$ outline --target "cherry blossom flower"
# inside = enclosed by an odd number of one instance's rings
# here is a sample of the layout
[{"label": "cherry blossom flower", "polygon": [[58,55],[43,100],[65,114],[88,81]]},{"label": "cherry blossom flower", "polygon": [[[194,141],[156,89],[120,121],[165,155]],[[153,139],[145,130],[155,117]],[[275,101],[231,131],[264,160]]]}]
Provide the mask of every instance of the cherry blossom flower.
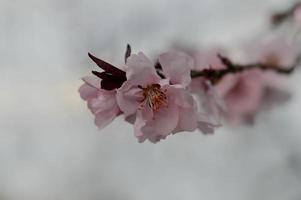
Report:
[{"label": "cherry blossom flower", "polygon": [[[197,109],[199,125],[198,128],[205,134],[214,132],[214,128],[221,126],[224,113],[226,108],[222,99],[218,96],[217,92],[212,84],[208,80],[203,77],[198,77],[192,79],[189,89],[197,103]],[[222,48],[202,49],[192,49],[177,47],[182,50],[183,50],[191,56],[193,60],[193,65],[192,70],[197,71],[201,71],[205,69],[224,69],[225,65],[221,61],[218,56],[219,53],[226,52]]]},{"label": "cherry blossom flower", "polygon": [[[286,89],[286,76],[280,75],[290,75],[301,62],[300,49],[295,46],[298,40],[296,32],[292,39],[286,40],[279,38],[270,35],[259,42],[252,41],[251,45],[243,51],[231,51],[231,55],[242,60],[244,64],[234,61],[224,55],[230,54],[221,48],[199,49],[189,48],[179,45],[172,46],[173,50],[160,55],[156,63],[152,63],[142,52],[132,54],[131,48],[128,44],[124,57],[125,64],[121,67],[116,67],[88,53],[89,56],[103,71],[92,71],[93,76],[83,77],[84,84],[78,89],[82,99],[87,102],[88,107],[95,116],[95,123],[99,128],[103,128],[113,121],[118,115],[123,115],[125,120],[134,126],[134,134],[140,142],[149,141],[155,143],[170,135],[180,132],[199,130],[205,134],[214,132],[215,128],[221,126],[223,118],[232,123],[253,123],[257,113],[272,105],[285,102],[290,96]],[[301,8],[300,3],[296,3],[286,11],[275,13],[272,17],[273,29],[282,23],[294,21],[301,25]]]},{"label": "cherry blossom flower", "polygon": [[234,124],[243,123],[252,123],[255,113],[257,113],[260,107],[261,102],[264,92],[264,83],[261,78],[260,71],[256,70],[250,70],[237,74],[230,74],[223,78],[215,87],[217,91],[219,96],[224,100],[226,108],[225,117],[227,121]]},{"label": "cherry blossom flower", "polygon": [[162,73],[167,79],[162,79],[157,73],[152,62],[141,52],[140,53],[131,55],[128,59],[126,73],[127,80],[117,91],[117,101],[120,108],[125,116],[136,115],[136,120],[134,124],[134,129],[135,135],[141,143],[147,139],[155,143],[162,139],[166,138],[169,134],[181,131],[193,131],[198,127],[197,104],[192,96],[186,88],[191,82],[190,72],[193,63],[190,57],[184,53],[176,52],[171,52],[160,55],[159,60],[162,67]]},{"label": "cherry blossom flower", "polygon": [[118,115],[123,114],[126,121],[134,125],[134,133],[140,143],[148,140],[155,143],[172,134],[184,131],[193,131],[197,129],[206,134],[213,133],[215,128],[221,126],[223,117],[231,123],[252,123],[257,112],[263,109],[266,102],[270,103],[277,102],[285,96],[278,86],[280,82],[279,73],[288,74],[296,67],[296,54],[293,47],[280,40],[271,40],[264,44],[254,53],[249,58],[257,61],[247,65],[236,64],[220,54],[221,50],[216,49],[208,50],[197,50],[184,52],[180,51],[171,51],[160,55],[157,64],[152,63],[142,52],[135,54],[131,54],[131,49],[128,44],[125,56],[125,64],[122,70],[90,54],[89,56],[103,71],[91,71],[95,76],[83,77],[84,84],[79,90],[82,99],[87,101],[88,107],[95,116],[95,123],[99,128],[103,128],[115,119]]},{"label": "cherry blossom flower", "polygon": [[121,112],[117,104],[116,97],[116,90],[105,90],[101,88],[101,81],[99,78],[92,76],[88,76],[81,79],[85,82],[79,89],[79,91],[81,98],[87,102],[88,107],[95,116],[95,123],[98,128],[103,128],[112,122],[120,113]]},{"label": "cherry blossom flower", "polygon": [[[193,79],[191,86],[192,92],[202,99],[203,99],[203,104],[202,108],[204,108],[206,114],[201,116],[209,118],[206,120],[217,126],[221,125],[222,115],[228,121],[232,123],[239,123],[247,121],[253,113],[255,113],[259,107],[261,98],[263,91],[263,84],[257,73],[257,69],[236,74],[231,74],[227,75],[216,83],[214,86],[205,81],[203,77]],[[218,55],[223,50],[216,50],[212,49],[206,51],[206,49],[194,51],[194,55],[195,65],[194,69],[198,70],[209,69],[225,69],[226,67],[221,61]],[[207,89],[200,89],[205,88]]]},{"label": "cherry blossom flower", "polygon": [[[283,102],[283,99],[287,99],[288,94],[284,92],[285,77],[278,74],[271,70],[269,71],[262,71],[258,69],[251,70],[247,70],[241,73],[231,74],[227,75],[216,84],[215,88],[217,89],[219,96],[223,98],[227,109],[225,117],[229,123],[252,123],[256,114],[266,107],[272,104]],[[284,68],[288,68],[293,65],[296,59],[296,52],[292,45],[283,40],[277,39],[273,39],[264,42],[251,52],[248,52],[249,58],[253,62],[261,63],[271,67]]]},{"label": "cherry blossom flower", "polygon": [[[198,104],[198,108],[199,124],[198,128],[205,133],[213,133],[215,128],[221,126],[223,117],[225,111],[225,107],[224,103],[220,97],[218,96],[217,92],[212,84],[208,80],[203,77],[199,77],[197,78],[193,78],[190,86],[190,90],[196,100]],[[220,48],[214,48],[210,49],[195,49],[187,51],[193,57],[194,63],[193,70],[200,71],[206,69],[223,69],[226,67],[217,56],[220,53],[225,51]],[[206,124],[208,126],[203,126]]]},{"label": "cherry blossom flower", "polygon": [[222,125],[222,121],[224,113],[226,110],[225,105],[222,99],[219,97],[217,92],[210,82],[205,79],[201,77],[197,78],[194,78],[191,83],[190,88],[190,90],[192,94],[196,100],[197,104],[197,108],[199,125],[198,128],[205,134],[214,132],[214,128],[219,127]]}]

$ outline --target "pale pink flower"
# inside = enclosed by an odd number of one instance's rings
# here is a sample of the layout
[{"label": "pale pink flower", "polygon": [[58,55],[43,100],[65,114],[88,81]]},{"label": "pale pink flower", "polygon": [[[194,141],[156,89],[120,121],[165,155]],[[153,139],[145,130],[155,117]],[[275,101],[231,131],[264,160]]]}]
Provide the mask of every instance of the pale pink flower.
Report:
[{"label": "pale pink flower", "polygon": [[[298,52],[296,46],[286,40],[282,38],[268,38],[255,46],[248,54],[251,59],[249,62],[256,63],[261,63],[267,65],[271,67],[284,68],[291,68],[295,63],[298,56]],[[269,71],[265,71],[260,73],[261,79],[264,83],[265,87],[267,87],[274,90],[285,89],[285,86],[288,80],[287,76],[280,75],[271,70]]]},{"label": "pale pink flower", "polygon": [[194,78],[191,83],[190,88],[190,90],[196,100],[197,104],[198,119],[199,125],[198,123],[198,128],[205,134],[214,132],[214,128],[221,126],[224,113],[226,110],[223,100],[219,97],[215,89],[211,84],[210,82],[201,77],[197,78]]},{"label": "pale pink flower", "polygon": [[217,91],[219,96],[224,100],[226,107],[225,117],[229,123],[237,123],[252,122],[254,116],[259,110],[261,105],[265,87],[264,83],[262,80],[261,72],[257,70],[249,70],[238,74],[230,74],[223,78],[215,87]]},{"label": "pale pink flower", "polygon": [[[218,96],[216,91],[210,82],[202,77],[193,78],[189,87],[190,90],[197,103],[197,109],[199,125],[198,128],[204,133],[213,133],[215,128],[221,126],[223,117],[225,110],[225,106],[223,100]],[[224,69],[225,65],[221,61],[218,56],[218,54],[225,54],[225,51],[220,48],[212,48],[210,49],[191,49],[185,50],[193,57],[194,64],[192,69],[196,71],[200,71],[206,69]]]},{"label": "pale pink flower", "polygon": [[198,117],[196,111],[196,102],[186,88],[191,83],[190,71],[192,64],[191,58],[186,54],[178,52],[171,52],[163,54],[159,57],[159,61],[162,67],[162,71],[166,79],[162,79],[156,72],[154,65],[142,52],[137,54],[133,54],[128,58],[126,66],[127,66],[126,72],[127,80],[117,91],[117,101],[120,108],[126,116],[136,115],[134,126],[135,135],[141,143],[147,139],[152,142],[156,142],[167,137],[170,133],[175,133],[179,131],[192,131],[196,129],[198,125]]},{"label": "pale pink flower", "polygon": [[95,123],[98,128],[103,128],[112,122],[120,113],[121,112],[117,104],[116,97],[116,89],[114,90],[107,90],[101,89],[101,79],[98,78],[93,76],[88,76],[81,79],[85,82],[79,89],[79,91],[81,98],[87,102],[88,107],[95,116]]},{"label": "pale pink flower", "polygon": [[[215,88],[217,89],[219,95],[224,101],[227,109],[225,117],[230,123],[252,123],[256,114],[269,104],[272,104],[282,102],[288,95],[284,92],[285,77],[279,75],[273,71],[262,71],[259,69],[255,69],[251,70],[247,70],[241,73],[234,74],[230,74],[226,76],[216,84]],[[295,61],[296,57],[296,53],[295,48],[284,40],[278,39],[270,39],[259,44],[253,49],[248,51],[248,63],[260,63],[268,65],[272,67],[291,67]]]},{"label": "pale pink flower", "polygon": [[[221,124],[223,117],[230,123],[239,123],[252,121],[253,117],[259,110],[262,102],[262,97],[264,93],[265,85],[260,72],[256,70],[249,71],[246,71],[242,73],[232,74],[227,75],[216,84],[213,86],[208,83],[203,77],[193,79],[190,87],[191,91],[201,104],[199,112],[203,114],[197,116],[202,116],[202,121],[210,122],[212,126],[207,128],[207,132],[210,133],[214,127],[218,126]],[[198,50],[190,51],[190,55],[192,55],[194,60],[194,70],[199,71],[210,68],[218,70],[226,68],[217,55],[220,54],[224,55],[226,53],[221,49],[212,49],[206,50],[202,49]],[[264,56],[261,54],[262,57],[266,57],[268,51],[263,51],[265,52]]]}]

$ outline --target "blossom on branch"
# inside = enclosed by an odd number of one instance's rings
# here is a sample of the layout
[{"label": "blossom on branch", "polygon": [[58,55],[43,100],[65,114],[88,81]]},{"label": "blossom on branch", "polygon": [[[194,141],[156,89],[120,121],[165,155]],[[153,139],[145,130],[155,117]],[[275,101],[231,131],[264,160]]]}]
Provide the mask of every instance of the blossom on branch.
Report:
[{"label": "blossom on branch", "polygon": [[[123,112],[125,116],[136,115],[136,120],[134,124],[134,129],[135,135],[141,143],[148,138],[153,143],[165,138],[172,133],[176,133],[180,131],[194,131],[198,126],[197,104],[192,96],[186,88],[191,82],[190,72],[192,65],[192,61],[189,56],[179,52],[171,52],[160,55],[159,59],[162,69],[162,73],[165,77],[163,80],[157,73],[153,63],[141,52],[140,53],[131,55],[128,59],[126,66],[127,81],[123,84],[121,88],[117,90],[117,101],[120,108]],[[204,122],[204,126],[208,126],[206,122]]]},{"label": "blossom on branch", "polygon": [[125,56],[125,65],[120,69],[90,54],[89,56],[103,71],[91,71],[96,76],[88,76],[83,78],[84,83],[79,90],[82,99],[87,101],[88,107],[95,116],[95,124],[102,129],[120,115],[124,115],[124,120],[134,125],[134,134],[140,142],[149,141],[155,143],[170,135],[185,131],[193,131],[198,129],[205,134],[214,132],[215,128],[221,126],[223,116],[229,121],[240,122],[252,122],[256,113],[262,108],[267,88],[272,88],[268,72],[275,72],[279,74],[291,74],[299,62],[299,57],[295,58],[295,62],[288,67],[288,56],[281,51],[270,48],[263,49],[262,53],[258,58],[259,62],[245,65],[238,64],[226,57],[219,54],[212,55],[212,52],[197,54],[189,54],[179,51],[172,51],[161,54],[158,59],[157,63],[154,63],[141,52],[137,54],[131,54],[131,49],[128,44]]},{"label": "blossom on branch", "polygon": [[[244,65],[229,58],[230,53],[222,48],[200,49],[185,48],[176,45],[171,51],[160,54],[154,64],[144,53],[132,54],[131,45],[127,45],[124,57],[124,63],[121,67],[117,67],[96,57],[89,53],[88,55],[102,71],[92,71],[93,76],[87,76],[81,79],[85,82],[79,89],[80,96],[86,102],[89,109],[95,116],[95,123],[97,127],[104,128],[118,116],[122,115],[127,123],[133,124],[134,134],[139,142],[149,141],[155,143],[173,134],[198,130],[205,134],[213,133],[217,127],[221,126],[224,118],[231,123],[243,123],[253,124],[256,114],[273,104],[285,102],[290,96],[285,89],[285,76],[292,74],[300,64],[301,58],[300,49],[297,44],[300,27],[296,26],[298,30],[291,39],[292,33],[284,40],[271,37],[259,42],[252,42],[253,49],[236,52],[240,55],[245,55],[243,61]],[[297,2],[285,11],[276,13],[272,17],[273,30],[275,33],[276,27],[285,28],[285,33],[291,30],[282,25],[301,24],[301,2]],[[284,23],[294,21],[296,23]]]},{"label": "blossom on branch", "polygon": [[[166,138],[168,135],[186,131],[193,131],[198,128],[205,133],[213,133],[215,127],[221,125],[210,118],[210,114],[215,115],[220,113],[211,110],[215,105],[216,96],[212,96],[208,86],[197,88],[198,99],[190,93],[191,85],[191,71],[193,67],[193,59],[188,55],[182,52],[176,51],[164,53],[159,56],[160,69],[156,69],[153,63],[141,52],[129,55],[130,49],[128,46],[125,59],[126,63],[124,67],[124,71],[90,54],[89,56],[104,72],[91,71],[96,76],[83,78],[85,83],[79,90],[81,97],[88,102],[88,107],[95,116],[95,123],[100,128],[104,127],[120,114],[124,115],[125,119],[129,117],[134,118],[134,133],[140,143],[148,140],[154,143]],[[207,82],[205,78],[200,82]],[[220,116],[213,116],[218,118]]]},{"label": "blossom on branch", "polygon": [[81,79],[85,82],[79,89],[79,91],[81,98],[87,102],[88,107],[95,116],[95,123],[98,128],[103,128],[112,122],[115,118],[117,116],[120,114],[120,110],[117,104],[116,97],[116,90],[110,90],[112,91],[102,89],[101,86],[101,80],[96,77],[92,76],[88,76]]}]

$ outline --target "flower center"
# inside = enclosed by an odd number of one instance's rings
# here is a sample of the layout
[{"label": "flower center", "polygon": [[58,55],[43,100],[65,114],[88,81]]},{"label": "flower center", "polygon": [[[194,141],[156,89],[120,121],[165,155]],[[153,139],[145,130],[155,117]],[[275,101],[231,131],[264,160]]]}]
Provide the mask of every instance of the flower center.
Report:
[{"label": "flower center", "polygon": [[150,108],[155,112],[156,112],[163,106],[167,106],[167,97],[164,90],[163,92],[161,89],[161,86],[158,84],[157,84],[148,85],[148,86],[144,88],[141,86],[137,86],[141,89],[142,89],[143,98],[141,102],[143,105],[142,106],[146,105]]}]

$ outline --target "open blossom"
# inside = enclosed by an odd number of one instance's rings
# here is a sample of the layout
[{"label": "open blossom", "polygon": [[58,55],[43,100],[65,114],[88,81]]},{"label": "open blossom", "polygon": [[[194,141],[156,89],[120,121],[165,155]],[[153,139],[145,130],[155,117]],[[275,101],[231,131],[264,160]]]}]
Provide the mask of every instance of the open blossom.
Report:
[{"label": "open blossom", "polygon": [[[257,69],[249,70],[240,73],[227,75],[215,85],[220,97],[222,97],[225,103],[227,110],[225,117],[230,123],[252,123],[257,112],[263,109],[266,105],[282,102],[282,100],[286,98],[287,94],[283,92],[283,86],[285,82],[284,77],[279,75],[272,71],[261,71]],[[253,57],[251,62],[259,62],[272,67],[290,67],[295,61],[296,57],[295,48],[283,40],[277,39],[264,42],[257,50],[252,53]]]},{"label": "open blossom", "polygon": [[163,54],[159,57],[159,61],[162,67],[162,72],[167,79],[162,79],[156,72],[154,65],[141,51],[140,53],[131,55],[128,59],[126,72],[127,80],[117,91],[117,101],[120,108],[123,112],[125,116],[136,115],[136,120],[134,124],[134,132],[139,141],[142,142],[148,139],[152,142],[156,142],[167,137],[169,134],[181,131],[194,131],[198,126],[197,106],[195,101],[189,92],[186,88],[191,82],[190,72],[192,65],[192,60],[188,55],[178,52],[171,52]]},{"label": "open blossom", "polygon": [[[202,77],[198,77],[193,79],[192,80],[189,88],[195,99],[197,99],[198,106],[199,126],[198,128],[205,133],[213,133],[215,127],[221,126],[224,113],[226,109],[223,100],[219,97],[217,92],[213,85],[209,81]],[[193,59],[194,63],[193,70],[200,71],[206,69],[224,69],[225,67],[224,65],[218,57],[218,53],[219,54],[225,51],[220,48],[214,48],[210,49],[198,49],[190,50],[189,52]],[[207,126],[203,125],[207,124]]]},{"label": "open blossom", "polygon": [[[165,138],[170,134],[174,134],[181,131],[193,131],[198,128],[205,133],[212,133],[217,124],[209,120],[208,116],[201,116],[212,113],[200,112],[207,110],[202,108],[205,104],[192,96],[189,89],[191,81],[190,73],[193,66],[193,59],[185,53],[175,51],[162,54],[159,56],[160,69],[156,69],[151,61],[142,53],[134,54],[126,57],[126,72],[115,67],[89,54],[89,56],[104,72],[91,71],[96,76],[88,76],[83,78],[84,83],[79,90],[82,99],[87,101],[88,107],[95,116],[95,123],[100,129],[109,124],[118,115],[123,114],[126,120],[131,123],[128,119],[134,119],[134,132],[140,143],[147,139],[154,143]],[[207,104],[209,107],[215,103],[214,100],[212,104]],[[204,96],[201,97],[205,99],[211,99]],[[203,90],[202,86],[199,91]]]},{"label": "open blossom", "polygon": [[219,51],[189,51],[188,54],[178,51],[171,51],[160,55],[157,64],[152,63],[142,52],[131,55],[131,48],[127,47],[124,70],[117,68],[110,64],[89,54],[89,56],[103,71],[91,71],[96,76],[88,76],[83,78],[84,83],[79,90],[81,98],[87,102],[88,107],[95,116],[95,123],[99,128],[103,128],[111,122],[119,115],[123,114],[126,121],[134,125],[134,133],[140,143],[148,140],[155,143],[168,136],[183,131],[193,131],[197,129],[206,134],[213,133],[215,128],[221,125],[224,116],[230,123],[253,122],[256,113],[266,107],[266,103],[279,103],[288,96],[280,90],[279,77],[275,72],[287,74],[291,72],[296,64],[296,56],[294,49],[284,43],[271,44],[267,43],[260,50],[253,54],[257,62],[246,65],[236,64],[226,57],[222,56]]},{"label": "open blossom", "polygon": [[[280,76],[273,72],[256,70],[247,70],[241,73],[228,74],[214,84],[213,86],[204,80],[207,80],[202,77],[194,78],[190,86],[192,94],[199,99],[197,102],[202,102],[203,113],[207,113],[201,116],[217,126],[221,121],[221,116],[224,116],[227,121],[233,123],[252,122],[257,112],[262,109],[264,104],[269,103],[280,102],[278,98],[283,99],[284,93],[279,89],[282,83]],[[294,62],[296,58],[295,48],[283,40],[277,39],[279,40],[273,39],[262,43],[260,48],[255,51],[251,52],[249,57],[252,61],[248,62],[259,62],[268,65],[277,67],[280,66],[291,66]],[[208,50],[202,49],[200,50],[189,50],[188,53],[194,58],[194,65],[193,70],[200,71],[206,69],[210,69],[217,70],[226,69],[227,67],[218,56],[218,54],[226,54],[222,49],[210,49]]]},{"label": "open blossom", "polygon": [[[221,126],[224,113],[226,109],[223,101],[218,95],[216,90],[212,84],[208,80],[203,77],[198,77],[192,79],[189,86],[189,90],[193,96],[197,103],[198,123],[198,128],[205,134],[214,132],[214,128]],[[224,69],[225,65],[221,61],[218,56],[218,54],[226,52],[220,48],[204,49],[191,49],[180,47],[177,48],[184,51],[192,57],[193,61],[193,65],[192,70],[197,71],[201,71],[205,69]]]},{"label": "open blossom", "polygon": [[232,74],[228,75],[221,80],[215,87],[220,97],[224,100],[226,107],[225,117],[228,122],[235,123],[239,123],[252,122],[254,116],[259,110],[261,102],[264,92],[264,83],[260,75],[260,71],[256,70],[250,70],[237,74]]},{"label": "open blossom", "polygon": [[87,102],[88,107],[95,116],[95,124],[96,124],[98,128],[102,128],[106,126],[114,120],[116,116],[120,115],[120,110],[117,104],[116,97],[116,90],[110,90],[112,91],[102,89],[101,86],[101,81],[99,78],[92,76],[88,76],[81,79],[85,82],[79,89],[79,91],[81,98]]},{"label": "open blossom", "polygon": [[197,108],[199,125],[198,127],[201,131],[207,134],[208,133],[212,133],[214,132],[214,128],[221,126],[222,121],[224,113],[226,109],[223,100],[218,96],[217,92],[210,82],[207,80],[201,77],[197,78],[194,78],[191,83],[190,86],[190,90],[196,100],[198,109]]},{"label": "open blossom", "polygon": [[[192,92],[203,99],[203,107],[205,110],[206,115],[202,115],[209,121],[216,126],[221,125],[222,115],[227,121],[234,122],[241,122],[249,119],[249,115],[253,114],[259,108],[260,100],[262,93],[262,83],[255,74],[256,69],[237,74],[228,74],[213,86],[208,83],[201,77],[193,79],[191,86]],[[202,49],[204,50],[195,50],[192,55],[195,61],[195,70],[201,70],[210,68],[218,70],[221,69],[225,69],[226,67],[217,56],[223,50],[213,50],[215,49],[208,50]]]}]

